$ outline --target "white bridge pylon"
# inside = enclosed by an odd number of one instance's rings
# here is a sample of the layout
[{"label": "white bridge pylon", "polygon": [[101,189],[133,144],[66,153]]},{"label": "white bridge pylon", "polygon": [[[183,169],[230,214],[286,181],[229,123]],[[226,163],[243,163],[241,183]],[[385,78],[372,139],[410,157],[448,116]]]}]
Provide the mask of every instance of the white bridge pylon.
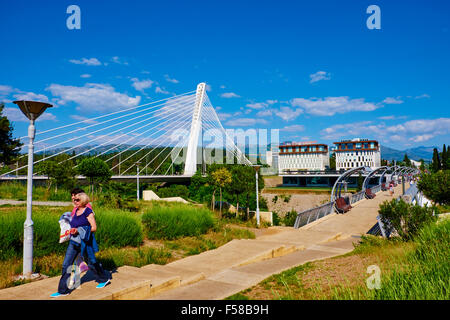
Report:
[{"label": "white bridge pylon", "polygon": [[202,112],[203,106],[205,99],[206,87],[206,83],[200,83],[197,87],[196,96],[189,138],[187,148],[184,173],[186,175],[194,175],[197,170],[197,154],[199,137],[200,131],[202,127]]},{"label": "white bridge pylon", "polygon": [[[137,169],[137,174],[145,176],[169,176],[170,168],[174,175],[190,177],[196,173],[198,165],[213,162],[205,160],[205,152],[215,151],[214,162],[224,160],[221,155],[225,150],[227,162],[253,165],[237,146],[234,140],[223,127],[206,91],[206,83],[199,83],[196,90],[128,108],[116,108],[113,112],[92,117],[54,128],[46,128],[42,131],[37,131],[35,140],[36,154],[34,165],[51,160],[59,164],[72,162],[73,168],[77,167],[81,156],[100,157],[107,163],[113,172],[113,176],[129,176]],[[12,170],[0,175],[0,179],[12,178],[19,175],[19,171],[29,165],[16,165]],[[34,172],[34,176],[42,176],[43,172],[39,165]],[[214,142],[205,147],[203,142],[209,138],[214,139]],[[19,139],[26,145],[28,137],[24,136]],[[21,163],[26,163],[24,153],[19,159]],[[63,158],[56,156],[66,154]],[[177,132],[182,132],[175,138]]]}]

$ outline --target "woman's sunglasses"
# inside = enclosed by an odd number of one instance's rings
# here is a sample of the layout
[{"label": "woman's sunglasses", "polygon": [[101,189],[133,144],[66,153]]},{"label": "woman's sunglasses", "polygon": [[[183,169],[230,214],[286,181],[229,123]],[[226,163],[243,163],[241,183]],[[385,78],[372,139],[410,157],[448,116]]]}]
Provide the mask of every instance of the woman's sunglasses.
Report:
[{"label": "woman's sunglasses", "polygon": [[81,200],[79,199],[73,199],[73,201],[78,202]]}]

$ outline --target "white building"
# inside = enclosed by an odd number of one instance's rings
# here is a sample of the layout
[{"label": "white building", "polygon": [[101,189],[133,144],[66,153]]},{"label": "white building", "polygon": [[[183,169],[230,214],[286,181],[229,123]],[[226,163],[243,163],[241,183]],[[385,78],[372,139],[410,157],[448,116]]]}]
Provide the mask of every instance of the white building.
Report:
[{"label": "white building", "polygon": [[336,146],[335,152],[336,156],[336,170],[342,169],[346,170],[353,168],[364,166],[373,169],[377,168],[381,166],[381,153],[378,141],[365,139],[356,138],[351,140],[344,140],[340,142],[333,142]]},{"label": "white building", "polygon": [[279,169],[279,173],[302,170],[309,171],[326,170],[330,163],[328,146],[324,144],[318,144],[314,142],[295,143],[289,142],[285,142],[279,146],[278,165]]}]

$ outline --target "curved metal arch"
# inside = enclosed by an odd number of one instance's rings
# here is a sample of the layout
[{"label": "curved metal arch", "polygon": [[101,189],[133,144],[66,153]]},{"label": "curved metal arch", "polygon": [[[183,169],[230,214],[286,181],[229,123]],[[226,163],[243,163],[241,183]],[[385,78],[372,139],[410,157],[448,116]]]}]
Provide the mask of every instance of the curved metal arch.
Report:
[{"label": "curved metal arch", "polygon": [[[366,172],[365,169],[367,167],[359,167],[351,169],[350,169],[346,171],[340,176],[339,176],[334,185],[332,191],[330,201],[334,201],[338,198],[340,197],[343,183],[347,181],[347,178],[351,176],[353,174],[360,171]],[[334,195],[336,194],[340,195],[337,197]]]},{"label": "curved metal arch", "polygon": [[371,178],[375,175],[375,173],[381,170],[386,169],[385,171],[387,170],[388,166],[382,166],[370,172],[365,179],[362,186],[362,191],[365,191],[367,189],[368,183],[369,183]]},{"label": "curved metal arch", "polygon": [[394,168],[395,170],[395,167],[391,166],[387,166],[386,170],[384,171],[380,177],[379,182],[379,184],[382,184],[382,182],[387,171],[391,171],[391,175],[393,171]]}]

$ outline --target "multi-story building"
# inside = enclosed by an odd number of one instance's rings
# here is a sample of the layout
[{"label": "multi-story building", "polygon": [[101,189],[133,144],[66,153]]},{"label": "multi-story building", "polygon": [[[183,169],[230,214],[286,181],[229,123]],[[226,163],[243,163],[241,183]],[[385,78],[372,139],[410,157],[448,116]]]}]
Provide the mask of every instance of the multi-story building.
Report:
[{"label": "multi-story building", "polygon": [[361,167],[362,166],[369,167],[373,169],[377,168],[381,166],[381,153],[378,141],[365,139],[356,138],[351,140],[345,140],[338,142],[333,142],[336,146],[335,150],[336,160],[336,169],[338,170],[342,169],[347,170],[351,168]]},{"label": "multi-story building", "polygon": [[321,171],[326,170],[329,166],[329,152],[327,144],[319,144],[315,142],[305,142],[301,143],[291,142],[284,142],[279,147],[278,162],[279,172],[281,173],[291,171],[305,170],[306,171]]}]

